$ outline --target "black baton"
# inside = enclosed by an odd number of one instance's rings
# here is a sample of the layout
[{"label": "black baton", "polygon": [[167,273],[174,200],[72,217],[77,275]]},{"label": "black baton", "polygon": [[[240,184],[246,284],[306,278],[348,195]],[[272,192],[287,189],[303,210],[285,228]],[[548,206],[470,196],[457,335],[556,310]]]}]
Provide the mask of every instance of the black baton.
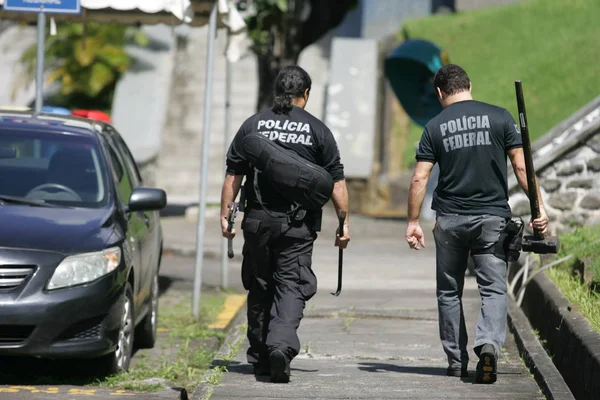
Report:
[{"label": "black baton", "polygon": [[228,239],[228,258],[231,259],[234,257],[233,247],[232,240],[233,239]]},{"label": "black baton", "polygon": [[[229,211],[227,219],[228,221],[227,231],[230,232],[232,231],[235,219],[238,209],[238,205],[234,202],[233,202],[228,205]],[[232,259],[234,256],[232,239],[228,239],[228,258]]]},{"label": "black baton", "polygon": [[[335,293],[330,293],[335,296],[336,297],[340,295],[342,288],[342,282],[343,260],[343,250],[340,246],[339,250],[338,273],[338,280],[337,289]],[[343,210],[339,216],[339,235],[341,239],[344,235],[344,228],[343,230],[346,214]]]},{"label": "black baton", "polygon": [[[534,168],[529,131],[527,121],[525,105],[521,81],[516,79],[515,85],[519,118],[520,127],[522,139],[528,188],[528,195],[530,202],[530,210],[532,219],[536,219],[540,217],[540,212],[539,203],[537,195],[537,181]],[[535,236],[542,236],[535,230]]]}]

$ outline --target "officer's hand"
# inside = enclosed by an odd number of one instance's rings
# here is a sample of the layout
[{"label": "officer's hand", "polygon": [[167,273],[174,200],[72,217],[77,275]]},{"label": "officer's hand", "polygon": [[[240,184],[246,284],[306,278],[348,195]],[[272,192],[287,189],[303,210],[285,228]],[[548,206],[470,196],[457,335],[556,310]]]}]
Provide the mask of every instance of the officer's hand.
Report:
[{"label": "officer's hand", "polygon": [[541,233],[541,234],[545,234],[547,231],[547,227],[549,219],[546,213],[545,209],[541,209],[540,212],[540,217],[534,220],[530,220],[530,227],[535,229]]},{"label": "officer's hand", "polygon": [[421,247],[425,247],[424,235],[423,231],[418,222],[409,222],[407,227],[406,234],[406,240],[410,247],[411,248],[419,251]]},{"label": "officer's hand", "polygon": [[335,246],[344,249],[347,247],[348,243],[350,240],[349,226],[348,224],[344,224],[344,236],[340,238],[339,231],[339,227],[336,231],[336,235]]},{"label": "officer's hand", "polygon": [[228,227],[228,222],[226,217],[222,217],[221,220],[221,224],[222,236],[227,239],[232,239],[236,236],[236,232],[234,227],[230,233],[227,229]]}]

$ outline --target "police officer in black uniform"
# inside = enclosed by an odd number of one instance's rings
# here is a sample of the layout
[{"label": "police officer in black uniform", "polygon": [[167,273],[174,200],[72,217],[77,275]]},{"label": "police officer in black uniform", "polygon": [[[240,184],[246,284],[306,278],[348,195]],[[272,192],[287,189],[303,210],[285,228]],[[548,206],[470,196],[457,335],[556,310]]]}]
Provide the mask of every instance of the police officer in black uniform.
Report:
[{"label": "police officer in black uniform", "polygon": [[[477,383],[495,383],[497,376],[497,361],[505,342],[507,309],[507,264],[506,249],[496,245],[512,217],[508,201],[507,174],[507,155],[510,159],[514,172],[523,191],[528,194],[525,164],[521,136],[510,113],[504,108],[474,100],[471,95],[471,82],[466,72],[457,65],[449,64],[441,68],[434,77],[434,83],[443,111],[426,124],[416,155],[417,163],[409,191],[408,220],[406,239],[410,247],[417,250],[424,246],[424,234],[418,222],[429,176],[435,163],[439,164],[438,183],[433,197],[432,208],[437,212],[435,228],[433,232],[436,245],[437,283],[437,297],[439,317],[439,332],[443,348],[448,358],[447,374],[451,376],[466,377],[469,358],[467,347],[468,338],[462,305],[464,277],[470,253],[473,259],[482,303],[475,334],[474,351],[479,358],[475,377]],[[529,223],[541,232],[546,232],[548,220],[538,188],[541,217]]]},{"label": "police officer in black uniform", "polygon": [[[338,148],[331,131],[319,120],[305,110],[311,87],[311,80],[307,72],[297,66],[290,66],[282,69],[275,81],[273,106],[249,118],[242,124],[229,149],[226,162],[226,175],[222,190],[221,208],[222,222],[222,236],[233,239],[236,231],[227,232],[228,204],[234,201],[245,177],[244,193],[246,202],[242,227],[245,241],[243,249],[242,279],[244,287],[248,290],[248,338],[250,346],[247,352],[248,362],[254,365],[255,374],[270,375],[272,382],[288,383],[290,378],[290,362],[299,352],[300,344],[297,332],[306,302],[313,297],[317,289],[317,279],[311,268],[313,244],[320,229],[322,212],[299,210],[290,215],[293,205],[271,187],[262,174],[258,173],[244,158],[242,150],[242,139],[249,134],[261,134],[283,148],[290,149],[309,161],[321,166],[330,173],[335,183],[332,198],[337,213],[346,212],[346,218],[343,237],[336,235],[335,245],[345,249],[350,238],[348,223],[348,194]],[[256,189],[254,184],[255,178],[258,184]]]}]

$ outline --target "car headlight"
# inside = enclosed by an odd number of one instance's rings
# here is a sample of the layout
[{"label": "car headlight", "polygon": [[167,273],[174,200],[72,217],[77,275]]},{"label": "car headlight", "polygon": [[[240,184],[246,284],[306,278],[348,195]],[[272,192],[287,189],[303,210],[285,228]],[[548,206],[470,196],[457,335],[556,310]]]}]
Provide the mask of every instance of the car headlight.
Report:
[{"label": "car headlight", "polygon": [[59,264],[47,285],[47,289],[52,290],[82,284],[93,281],[113,271],[119,266],[121,259],[121,250],[117,246],[100,252],[80,254],[67,257]]}]

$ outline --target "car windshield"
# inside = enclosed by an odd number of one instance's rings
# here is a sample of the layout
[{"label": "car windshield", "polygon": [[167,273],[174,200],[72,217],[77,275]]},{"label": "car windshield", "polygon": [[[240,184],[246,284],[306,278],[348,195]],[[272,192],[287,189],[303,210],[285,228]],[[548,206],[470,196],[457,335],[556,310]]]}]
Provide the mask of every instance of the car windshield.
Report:
[{"label": "car windshield", "polygon": [[107,190],[104,161],[97,143],[92,137],[36,130],[2,128],[0,132],[0,202],[6,204],[18,203],[31,205],[42,204],[76,207],[93,208],[101,207],[107,201]]}]

